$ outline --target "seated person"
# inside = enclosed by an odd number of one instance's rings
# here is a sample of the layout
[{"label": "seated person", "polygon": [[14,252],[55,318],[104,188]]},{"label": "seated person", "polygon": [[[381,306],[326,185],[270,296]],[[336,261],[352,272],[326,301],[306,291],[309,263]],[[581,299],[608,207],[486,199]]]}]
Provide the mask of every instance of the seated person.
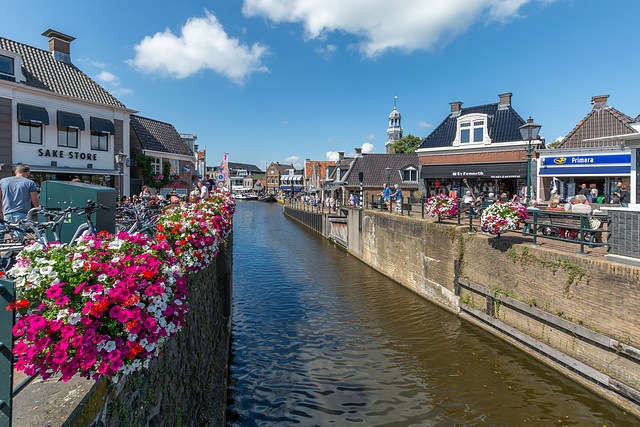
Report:
[{"label": "seated person", "polygon": [[531,210],[541,210],[537,207],[538,203],[537,200],[533,199],[529,201],[529,204],[528,209]]},{"label": "seated person", "polygon": [[499,201],[504,202],[508,202],[509,200],[507,194],[507,193],[502,192],[500,195]]},{"label": "seated person", "polygon": [[572,209],[573,204],[577,203],[576,202],[575,195],[574,197],[570,197],[564,205],[564,210],[568,212],[570,212]]},{"label": "seated person", "polygon": [[549,206],[545,209],[548,211],[557,211],[564,212],[565,210],[562,206],[558,206],[560,202],[559,198],[555,197],[553,197],[549,202]]},{"label": "seated person", "polygon": [[465,194],[465,195],[462,202],[465,204],[470,204],[474,203],[474,198],[471,193],[471,191],[467,191]]},{"label": "seated person", "polygon": [[485,202],[494,203],[497,199],[495,198],[495,194],[493,192],[489,192],[488,195],[488,196],[485,200]]},{"label": "seated person", "polygon": [[576,203],[572,205],[571,210],[572,213],[583,214],[590,214],[592,209],[591,210],[591,206],[586,203],[587,199],[583,194],[580,194],[575,197],[576,201]]}]

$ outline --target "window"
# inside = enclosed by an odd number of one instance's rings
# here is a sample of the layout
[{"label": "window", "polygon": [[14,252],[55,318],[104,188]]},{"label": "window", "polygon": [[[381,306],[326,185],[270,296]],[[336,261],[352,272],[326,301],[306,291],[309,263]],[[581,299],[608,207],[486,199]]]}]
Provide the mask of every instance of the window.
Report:
[{"label": "window", "polygon": [[[0,55],[0,74],[2,75],[14,77],[14,58],[3,55]],[[12,79],[13,80],[16,78]]]},{"label": "window", "polygon": [[461,143],[466,143],[470,142],[470,128],[471,124],[469,123],[461,123],[460,128],[461,126]]},{"label": "window", "polygon": [[74,148],[78,148],[78,136],[79,134],[78,129],[70,128],[58,128],[58,146],[63,147]]},{"label": "window", "polygon": [[178,175],[180,174],[179,167],[179,161],[177,160],[169,160],[171,167],[171,175]]},{"label": "window", "polygon": [[[460,143],[468,143],[472,142],[476,143],[484,141],[484,128],[485,120],[473,120],[475,121],[464,122],[460,123]],[[473,141],[471,138],[473,135]]]},{"label": "window", "polygon": [[42,144],[42,125],[35,123],[19,123],[19,142],[29,143],[36,144]]},{"label": "window", "polygon": [[162,172],[162,160],[159,158],[154,158],[152,163],[153,171],[154,174],[161,174]]},{"label": "window", "polygon": [[484,121],[474,121],[473,123],[474,135],[474,142],[482,142],[483,140],[484,125]]},{"label": "window", "polygon": [[108,146],[109,134],[105,133],[91,133],[91,149],[101,151],[108,151]]},{"label": "window", "polygon": [[403,181],[413,182],[417,182],[417,170],[411,168],[403,171]]}]

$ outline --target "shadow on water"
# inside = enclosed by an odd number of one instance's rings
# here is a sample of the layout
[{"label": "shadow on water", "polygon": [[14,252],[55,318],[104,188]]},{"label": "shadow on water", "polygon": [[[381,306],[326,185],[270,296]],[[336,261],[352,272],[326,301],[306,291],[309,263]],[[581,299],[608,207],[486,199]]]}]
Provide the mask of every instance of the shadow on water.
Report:
[{"label": "shadow on water", "polygon": [[291,425],[342,425],[352,423],[384,426],[489,424],[494,425],[628,425],[638,420],[497,338],[426,301],[372,269],[332,243],[283,216],[279,205],[240,201],[234,221],[234,294],[232,359],[230,374],[228,426]]}]

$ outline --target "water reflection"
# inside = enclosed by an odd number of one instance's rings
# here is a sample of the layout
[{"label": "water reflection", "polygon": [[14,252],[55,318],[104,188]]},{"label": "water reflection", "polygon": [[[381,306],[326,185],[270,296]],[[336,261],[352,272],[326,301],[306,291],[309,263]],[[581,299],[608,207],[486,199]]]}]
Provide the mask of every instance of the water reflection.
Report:
[{"label": "water reflection", "polygon": [[429,303],[367,266],[341,249],[283,216],[279,205],[240,201],[234,221],[234,260],[233,363],[230,370],[232,399],[228,424],[236,426],[271,425],[342,425],[350,423],[385,426],[488,424],[495,425],[626,425],[637,420],[488,333]]}]

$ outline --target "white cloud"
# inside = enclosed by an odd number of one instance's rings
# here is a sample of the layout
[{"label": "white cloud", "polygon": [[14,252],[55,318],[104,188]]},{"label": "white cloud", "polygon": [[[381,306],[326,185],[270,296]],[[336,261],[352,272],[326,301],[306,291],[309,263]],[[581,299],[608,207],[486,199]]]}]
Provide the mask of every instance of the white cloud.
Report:
[{"label": "white cloud", "polygon": [[282,122],[282,125],[286,125],[290,122],[286,120]]},{"label": "white cloud", "polygon": [[370,141],[375,140],[376,136],[373,134],[368,134],[370,135],[366,135],[365,138],[366,141]]},{"label": "white cloud", "polygon": [[369,143],[364,143],[362,146],[362,153],[371,153],[375,152],[375,148],[373,144]]},{"label": "white cloud", "polygon": [[324,38],[328,33],[335,32],[349,33],[361,38],[356,47],[363,55],[373,58],[390,49],[410,51],[421,49],[431,49],[466,31],[476,22],[488,23],[493,21],[504,22],[519,17],[518,12],[523,5],[531,1],[548,1],[546,0],[398,0],[391,3],[386,0],[244,0],[243,11],[245,16],[262,16],[275,23],[286,22],[302,23],[307,39]]},{"label": "white cloud", "polygon": [[109,91],[115,96],[126,95],[132,94],[133,92],[133,90],[125,88],[119,88],[117,89]]},{"label": "white cloud", "polygon": [[419,122],[418,126],[421,128],[433,128],[434,126],[433,124],[427,123],[423,121],[421,122]]},{"label": "white cloud", "polygon": [[241,43],[238,39],[229,36],[213,14],[206,10],[206,15],[200,18],[196,17],[191,17],[183,27],[180,35],[175,35],[167,28],[164,32],[159,32],[152,36],[146,36],[135,48],[136,54],[134,59],[126,61],[140,71],[147,73],[159,73],[166,76],[177,78],[185,78],[193,75],[203,70],[209,69],[226,77],[236,83],[241,84],[254,72],[268,72],[267,67],[262,64],[262,59],[268,52],[268,48],[258,43],[249,46]]},{"label": "white cloud", "polygon": [[99,82],[103,84],[110,84],[114,86],[118,86],[120,83],[119,78],[113,74],[105,70],[103,70],[94,78]]},{"label": "white cloud", "polygon": [[336,151],[328,151],[326,154],[326,160],[331,161],[337,161],[339,158],[339,153]]},{"label": "white cloud", "polygon": [[284,159],[285,163],[291,163],[297,169],[298,169],[302,168],[302,164],[300,156],[291,156]]},{"label": "white cloud", "polygon": [[320,47],[315,49],[316,52],[320,54],[326,59],[330,59],[334,54],[337,50],[337,46],[332,44],[328,44],[324,47]]}]

